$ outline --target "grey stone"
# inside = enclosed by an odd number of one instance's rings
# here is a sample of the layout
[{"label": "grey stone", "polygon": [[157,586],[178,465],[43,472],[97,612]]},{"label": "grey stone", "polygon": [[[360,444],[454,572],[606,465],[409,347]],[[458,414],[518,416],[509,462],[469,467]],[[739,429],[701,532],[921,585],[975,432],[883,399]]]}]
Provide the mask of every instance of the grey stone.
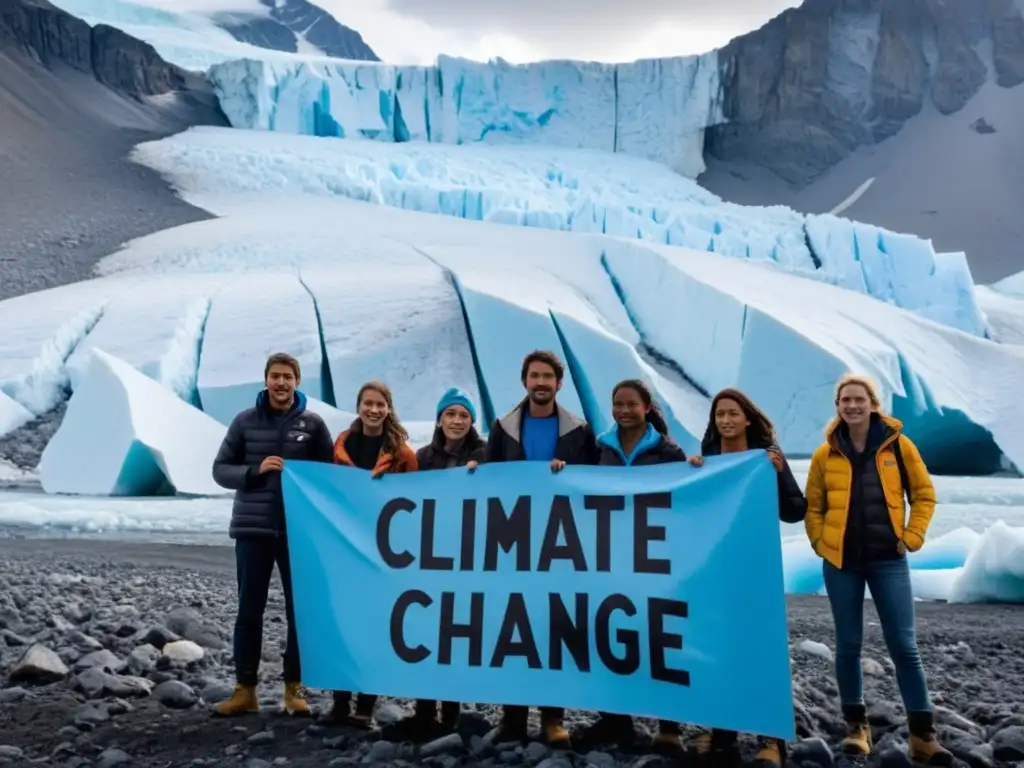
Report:
[{"label": "grey stone", "polygon": [[525,748],[524,753],[526,760],[533,762],[538,762],[547,757],[550,753],[550,749],[545,745],[539,742],[531,741]]},{"label": "grey stone", "polygon": [[41,644],[34,644],[28,648],[11,671],[9,677],[12,682],[47,683],[57,682],[66,678],[69,673],[69,669],[55,652]]},{"label": "grey stone", "polygon": [[0,689],[0,703],[16,703],[25,699],[28,694],[27,690],[19,686],[15,686],[7,689]]},{"label": "grey stone", "polygon": [[447,753],[458,753],[464,751],[464,743],[462,737],[457,733],[451,733],[434,740],[423,745],[420,750],[420,754],[425,757]]},{"label": "grey stone", "polygon": [[95,764],[96,768],[113,768],[116,766],[127,765],[132,762],[131,756],[122,750],[115,748],[109,748],[100,753],[96,760]]},{"label": "grey stone", "polygon": [[125,670],[128,666],[127,662],[106,649],[103,649],[91,652],[79,658],[73,665],[73,669],[79,672],[91,668],[98,668],[111,673],[118,673]]},{"label": "grey stone", "polygon": [[998,731],[991,739],[991,743],[995,759],[1002,762],[1011,762],[1024,761],[1024,726],[1012,725]]},{"label": "grey stone", "polygon": [[195,704],[198,698],[192,688],[178,680],[168,680],[156,686],[152,692],[153,697],[166,706],[177,709],[188,708]]},{"label": "grey stone", "polygon": [[789,746],[789,757],[796,765],[814,765],[823,768],[833,768],[835,761],[834,756],[827,743],[818,736],[801,740]]},{"label": "grey stone", "polygon": [[275,741],[275,735],[271,730],[258,732],[246,738],[248,743],[255,746],[271,744]]},{"label": "grey stone", "polygon": [[373,743],[363,761],[368,763],[379,762],[386,762],[390,761],[394,758],[396,751],[396,745],[388,741],[378,741]]}]

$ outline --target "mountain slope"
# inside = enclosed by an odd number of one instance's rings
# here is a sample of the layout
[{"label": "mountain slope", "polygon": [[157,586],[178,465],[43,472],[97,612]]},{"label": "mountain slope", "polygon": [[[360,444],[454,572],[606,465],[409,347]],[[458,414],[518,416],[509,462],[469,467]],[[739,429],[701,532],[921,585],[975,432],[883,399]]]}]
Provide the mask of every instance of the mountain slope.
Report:
[{"label": "mountain slope", "polygon": [[162,61],[151,47],[111,27],[88,25],[42,0],[6,0],[0,8],[0,200],[0,272],[0,298],[87,278],[95,261],[127,240],[171,226],[209,217],[177,198],[157,175],[128,161],[127,155],[136,143],[169,135],[195,124],[222,125],[226,122],[205,80]]},{"label": "mountain slope", "polygon": [[1019,244],[1024,227],[1012,204],[1024,194],[1024,141],[1016,128],[1024,115],[1024,4],[1014,0],[807,0],[801,7],[783,13],[758,30],[734,40],[719,53],[727,123],[707,129],[705,147],[708,171],[700,177],[701,184],[732,201],[749,204],[787,203],[807,212],[829,211],[871,178],[876,180],[843,215],[934,239],[939,250],[967,250],[976,279],[993,280],[1021,268]]},{"label": "mountain slope", "polygon": [[230,33],[236,40],[268,49],[294,53],[320,53],[335,58],[358,60],[379,61],[378,57],[358,32],[338,22],[330,13],[306,0],[258,0],[269,12],[269,16],[258,16],[251,14],[220,14],[213,17],[219,26]]}]

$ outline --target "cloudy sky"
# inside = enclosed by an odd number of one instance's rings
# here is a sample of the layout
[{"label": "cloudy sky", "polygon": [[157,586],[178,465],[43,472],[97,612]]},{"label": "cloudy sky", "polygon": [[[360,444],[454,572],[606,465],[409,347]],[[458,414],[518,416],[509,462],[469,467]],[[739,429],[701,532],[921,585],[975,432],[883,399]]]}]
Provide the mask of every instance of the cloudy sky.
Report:
[{"label": "cloudy sky", "polygon": [[799,0],[314,0],[345,24],[359,31],[381,58],[392,63],[430,63],[440,52],[482,60],[499,56],[515,63],[550,58],[577,58],[612,62],[698,53],[726,44],[730,38],[756,28],[789,6],[799,5]]}]

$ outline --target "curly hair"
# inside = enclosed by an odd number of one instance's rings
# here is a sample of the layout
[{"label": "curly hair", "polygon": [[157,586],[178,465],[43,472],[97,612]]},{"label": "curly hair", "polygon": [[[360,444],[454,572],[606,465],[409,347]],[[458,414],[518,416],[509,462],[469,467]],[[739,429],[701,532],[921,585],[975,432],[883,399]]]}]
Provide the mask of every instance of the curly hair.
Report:
[{"label": "curly hair", "polygon": [[628,379],[619,382],[613,389],[612,394],[613,401],[620,389],[627,388],[637,392],[641,400],[650,409],[646,415],[646,421],[654,427],[659,434],[666,437],[669,433],[669,428],[660,407],[647,384],[638,379]]},{"label": "curly hair", "polygon": [[[388,413],[384,420],[383,427],[383,438],[380,452],[396,457],[400,448],[408,441],[409,436],[407,431],[402,425],[394,406],[393,396],[389,387],[382,382],[374,380],[364,383],[359,389],[356,401],[357,413],[365,391],[375,391],[385,399],[388,407]],[[361,419],[357,417],[349,429],[354,432],[362,432],[363,427]]]},{"label": "curly hair", "polygon": [[777,436],[772,421],[753,402],[749,397],[737,389],[727,388],[716,394],[711,402],[709,420],[701,445],[701,452],[705,455],[711,455],[721,450],[721,436],[715,422],[715,415],[719,401],[725,399],[732,400],[737,403],[750,423],[746,430],[748,449],[764,449],[777,447]]}]

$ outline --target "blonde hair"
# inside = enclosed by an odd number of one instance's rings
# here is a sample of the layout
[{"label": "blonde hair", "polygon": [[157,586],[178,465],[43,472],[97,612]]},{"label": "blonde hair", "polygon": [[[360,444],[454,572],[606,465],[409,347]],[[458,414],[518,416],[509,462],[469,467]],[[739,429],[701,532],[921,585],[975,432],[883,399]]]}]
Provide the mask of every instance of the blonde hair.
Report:
[{"label": "blonde hair", "polygon": [[840,397],[843,389],[848,386],[853,385],[858,385],[864,388],[875,411],[881,411],[881,401],[878,386],[874,380],[867,375],[849,373],[844,375],[838,380],[835,390],[835,403],[838,407]]}]

